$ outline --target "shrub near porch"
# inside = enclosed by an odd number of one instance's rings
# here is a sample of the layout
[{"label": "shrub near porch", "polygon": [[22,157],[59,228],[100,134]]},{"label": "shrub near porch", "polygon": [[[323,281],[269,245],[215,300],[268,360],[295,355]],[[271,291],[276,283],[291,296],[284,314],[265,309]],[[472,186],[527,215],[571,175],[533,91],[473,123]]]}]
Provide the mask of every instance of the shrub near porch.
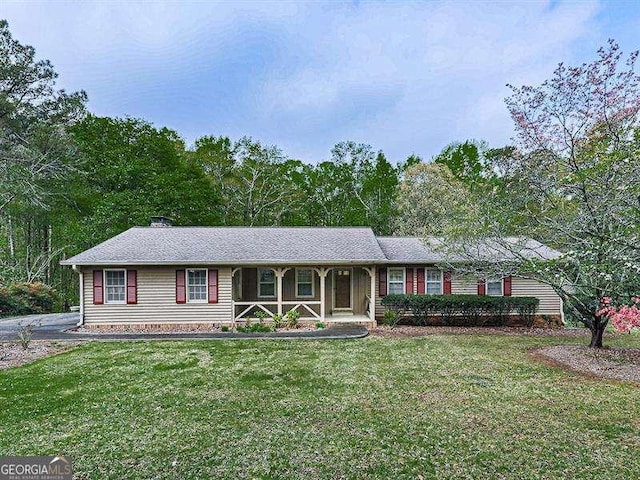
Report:
[{"label": "shrub near porch", "polygon": [[561,325],[560,319],[536,315],[539,299],[532,297],[516,297],[464,295],[428,295],[392,294],[384,297],[381,304],[388,308],[383,318],[384,323],[394,324],[403,319],[418,325],[496,326],[517,325],[531,327],[537,322],[544,326]]},{"label": "shrub near porch", "polygon": [[[559,337],[433,336],[416,339],[369,339],[342,342],[286,341],[95,343],[19,368],[0,372],[0,451],[23,455],[39,452],[60,452],[72,456],[78,478],[463,478],[633,478],[640,469],[640,406],[635,385],[579,377],[531,360],[529,348],[578,341]],[[638,346],[638,336],[615,337],[611,344]]]}]

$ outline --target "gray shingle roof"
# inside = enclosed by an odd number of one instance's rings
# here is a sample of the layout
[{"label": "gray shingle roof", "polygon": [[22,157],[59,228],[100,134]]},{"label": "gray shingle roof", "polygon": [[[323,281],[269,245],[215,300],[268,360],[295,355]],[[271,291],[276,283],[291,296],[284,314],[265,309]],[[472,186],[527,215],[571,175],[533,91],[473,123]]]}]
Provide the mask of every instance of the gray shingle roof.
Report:
[{"label": "gray shingle roof", "polygon": [[405,263],[434,263],[443,261],[442,255],[435,252],[424,243],[423,239],[416,237],[377,237],[378,242],[385,256],[390,262]]},{"label": "gray shingle roof", "polygon": [[[279,264],[320,265],[375,264],[400,263],[431,264],[445,261],[443,253],[431,247],[437,245],[438,239],[430,239],[428,246],[420,237],[375,237],[371,229],[366,227],[325,228],[315,227],[134,227],[96,246],[62,262],[63,265],[150,265],[155,264],[204,265],[275,265]],[[541,259],[558,257],[559,253],[532,239],[508,239],[517,242],[525,256],[534,256]],[[487,258],[493,257],[510,258],[507,252],[486,248]]]},{"label": "gray shingle roof", "polygon": [[362,227],[342,228],[285,227],[134,227],[88,250],[61,263],[68,265],[173,264],[275,264],[279,263],[314,264],[333,264],[380,263],[386,260],[371,229]]},{"label": "gray shingle roof", "polygon": [[489,241],[478,246],[466,246],[446,252],[438,248],[441,243],[440,239],[430,237],[426,242],[420,237],[377,237],[380,246],[387,259],[392,263],[420,263],[461,262],[473,260],[508,260],[516,257],[545,260],[558,258],[559,252],[535,240],[518,237],[506,237],[500,242],[493,242]]}]

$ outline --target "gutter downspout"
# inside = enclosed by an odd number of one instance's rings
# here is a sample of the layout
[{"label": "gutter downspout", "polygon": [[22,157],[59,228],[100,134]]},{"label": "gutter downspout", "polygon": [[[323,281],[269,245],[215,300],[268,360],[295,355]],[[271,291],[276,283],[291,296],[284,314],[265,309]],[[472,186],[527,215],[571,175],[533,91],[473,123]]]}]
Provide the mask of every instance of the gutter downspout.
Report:
[{"label": "gutter downspout", "polygon": [[82,326],[84,323],[84,276],[82,271],[78,269],[76,265],[72,265],[72,270],[79,273],[79,291],[80,309],[79,314],[80,312],[80,319],[76,326]]}]

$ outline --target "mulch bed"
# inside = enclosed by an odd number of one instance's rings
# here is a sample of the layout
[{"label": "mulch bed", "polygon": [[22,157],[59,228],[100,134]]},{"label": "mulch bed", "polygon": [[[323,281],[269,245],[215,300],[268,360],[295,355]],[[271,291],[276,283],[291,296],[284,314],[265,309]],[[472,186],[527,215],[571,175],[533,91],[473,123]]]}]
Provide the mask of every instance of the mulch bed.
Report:
[{"label": "mulch bed", "polygon": [[433,335],[495,335],[518,336],[532,336],[539,337],[543,336],[564,337],[581,337],[589,335],[589,330],[582,328],[537,328],[515,327],[458,327],[436,326],[410,326],[400,325],[394,327],[382,326],[378,326],[370,331],[370,336],[390,338],[419,337]]},{"label": "mulch bed", "polygon": [[33,340],[25,351],[20,344],[11,342],[0,342],[0,370],[18,366],[31,362],[37,359],[45,357],[59,353],[74,347],[77,343],[73,342],[62,342],[38,340]]},{"label": "mulch bed", "polygon": [[640,349],[634,348],[613,348],[593,349],[585,346],[571,345],[559,345],[533,350],[531,353],[534,357],[547,363],[585,376],[632,382],[640,384]]},{"label": "mulch bed", "polygon": [[[194,333],[230,333],[236,331],[230,327],[228,332],[223,332],[219,326],[215,325],[173,325],[160,327],[136,325],[114,325],[103,328],[92,328],[78,327],[73,329],[67,330],[68,333],[89,334],[98,336],[102,335],[121,334],[129,334],[133,335],[144,334],[171,334]],[[295,328],[279,328],[276,332],[314,331],[319,329],[314,326],[302,324]]]}]

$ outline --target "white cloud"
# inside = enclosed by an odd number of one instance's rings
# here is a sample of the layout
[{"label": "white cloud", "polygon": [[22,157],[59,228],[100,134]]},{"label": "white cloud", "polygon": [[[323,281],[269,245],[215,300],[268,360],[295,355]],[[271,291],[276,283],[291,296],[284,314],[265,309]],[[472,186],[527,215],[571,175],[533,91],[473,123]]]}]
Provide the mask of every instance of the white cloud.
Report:
[{"label": "white cloud", "polygon": [[45,2],[28,4],[4,1],[1,14],[7,18],[17,39],[35,46],[42,57],[51,59],[61,75],[61,83],[70,89],[87,88],[91,104],[101,114],[143,116],[156,123],[174,128],[189,138],[205,134],[251,135],[284,148],[287,154],[313,162],[327,157],[333,143],[345,139],[369,142],[397,161],[414,152],[429,158],[452,140],[481,137],[494,146],[508,142],[513,129],[502,99],[509,93],[504,84],[538,83],[548,77],[558,61],[579,62],[587,59],[578,56],[582,42],[604,43],[597,20],[600,7],[595,1],[549,3],[537,2],[443,2],[405,3],[394,2],[328,3],[260,2],[214,3]]},{"label": "white cloud", "polygon": [[400,159],[414,151],[429,157],[450,141],[469,138],[484,138],[495,144],[506,143],[511,135],[511,122],[502,100],[508,93],[505,83],[539,82],[548,76],[558,61],[569,56],[574,43],[587,32],[598,9],[597,3],[561,4],[553,8],[544,4],[526,3],[515,5],[458,2],[442,4],[423,4],[399,7],[395,4],[365,4],[359,9],[344,9],[338,16],[335,11],[324,12],[318,21],[323,25],[322,40],[312,43],[310,62],[301,62],[298,70],[288,75],[274,75],[263,85],[259,96],[264,117],[306,118],[309,111],[332,111],[340,115],[340,102],[348,102],[341,92],[370,91],[389,86],[402,93],[378,115],[360,119],[357,125],[348,125],[343,132],[343,138],[356,138],[371,142]]}]

